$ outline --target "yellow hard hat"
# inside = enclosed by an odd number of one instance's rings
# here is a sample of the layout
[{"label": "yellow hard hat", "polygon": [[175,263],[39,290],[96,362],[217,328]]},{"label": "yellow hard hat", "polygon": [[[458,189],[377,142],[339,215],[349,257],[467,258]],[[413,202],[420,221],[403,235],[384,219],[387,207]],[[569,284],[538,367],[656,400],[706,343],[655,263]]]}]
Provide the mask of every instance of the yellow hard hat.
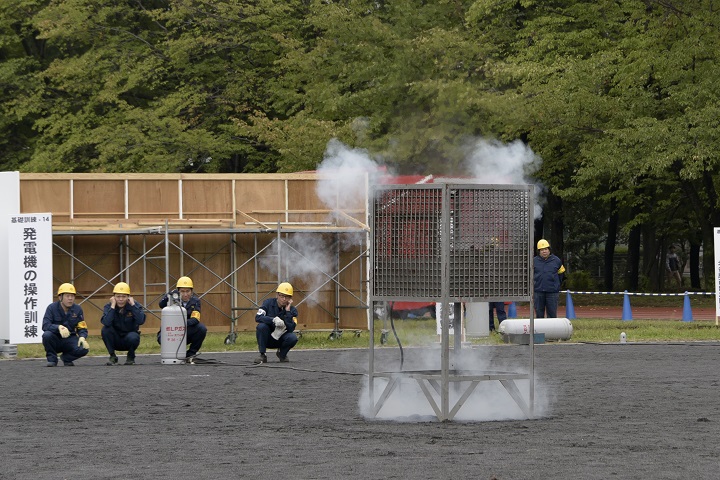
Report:
[{"label": "yellow hard hat", "polygon": [[539,250],[545,248],[550,248],[550,245],[548,241],[544,239],[540,239],[537,244],[537,249]]},{"label": "yellow hard hat", "polygon": [[184,276],[183,276],[178,279],[177,283],[176,288],[188,288],[192,289],[194,288],[193,283],[190,277]]},{"label": "yellow hard hat", "polygon": [[72,284],[68,283],[64,283],[59,286],[57,296],[61,295],[65,293],[67,293],[76,294],[76,290],[74,286]]},{"label": "yellow hard hat", "polygon": [[282,282],[277,288],[276,292],[284,294],[289,296],[293,296],[293,288],[291,284],[287,282]]},{"label": "yellow hard hat", "polygon": [[129,285],[124,282],[120,282],[115,285],[113,292],[115,294],[124,294],[129,295],[131,294]]}]

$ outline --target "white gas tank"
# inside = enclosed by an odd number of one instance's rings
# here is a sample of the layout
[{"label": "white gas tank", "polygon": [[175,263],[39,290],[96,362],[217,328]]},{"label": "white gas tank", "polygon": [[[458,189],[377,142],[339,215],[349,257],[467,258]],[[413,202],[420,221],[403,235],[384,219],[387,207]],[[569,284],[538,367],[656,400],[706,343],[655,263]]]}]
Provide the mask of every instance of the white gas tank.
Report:
[{"label": "white gas tank", "polygon": [[161,349],[161,364],[185,364],[187,336],[186,337],[187,321],[187,313],[185,308],[179,305],[168,305],[161,310],[161,333],[160,337]]},{"label": "white gas tank", "polygon": [[[571,322],[566,318],[535,318],[534,323],[535,333],[543,333],[545,336],[545,340],[568,340],[572,337],[573,329]],[[498,329],[499,333],[504,334],[530,334],[530,319],[505,319],[500,325]]]}]

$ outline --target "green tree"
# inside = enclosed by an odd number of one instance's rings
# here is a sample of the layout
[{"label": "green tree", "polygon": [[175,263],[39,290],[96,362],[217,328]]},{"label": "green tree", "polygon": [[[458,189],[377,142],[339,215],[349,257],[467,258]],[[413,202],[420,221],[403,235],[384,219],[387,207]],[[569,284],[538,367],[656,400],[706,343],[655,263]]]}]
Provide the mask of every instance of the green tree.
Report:
[{"label": "green tree", "polygon": [[[116,2],[112,1],[68,0],[51,3],[35,10],[25,29],[33,40],[57,53],[29,72],[23,89],[15,88],[15,98],[4,97],[3,107],[26,113],[26,122],[34,131],[32,148],[21,164],[22,169],[32,171],[193,171],[198,167],[208,170],[224,169],[230,166],[243,171],[273,169],[273,150],[255,139],[236,136],[232,119],[266,109],[266,81],[274,75],[273,64],[280,52],[277,37],[285,29],[292,32],[294,15],[289,4],[262,0],[255,2],[220,2],[199,0]],[[211,164],[205,164],[204,159],[215,158]]]},{"label": "green tree", "polygon": [[26,101],[38,87],[37,73],[45,69],[56,53],[49,48],[44,40],[37,37],[37,30],[30,19],[49,2],[33,0],[8,0],[0,4],[0,170],[17,170],[30,159],[36,143],[36,133],[33,128],[35,120],[39,117],[39,106]]},{"label": "green tree", "polygon": [[[660,240],[672,234],[668,213],[678,216],[696,216],[704,231],[710,231],[717,208],[714,184],[717,170],[715,150],[717,90],[711,70],[716,61],[713,45],[717,44],[717,13],[709,2],[552,2],[538,1],[506,2],[487,0],[474,3],[468,18],[485,40],[496,45],[497,64],[512,78],[526,101],[532,123],[527,136],[529,144],[545,159],[539,177],[563,202],[603,198],[616,212],[634,212],[634,218],[626,218],[627,229],[639,224],[652,228]],[[681,210],[664,207],[681,204],[681,193],[686,189],[695,193]],[[646,272],[655,261],[658,255],[646,261]],[[656,243],[643,245],[647,251],[656,250]],[[655,267],[656,280],[660,274]]]},{"label": "green tree", "polygon": [[[689,244],[693,258],[702,243],[706,253],[712,251],[714,226],[720,225],[718,198],[718,87],[715,77],[720,15],[710,0],[620,0],[616,2],[541,0],[439,0],[434,2],[346,0],[136,0],[130,3],[107,0],[5,0],[0,6],[0,166],[31,171],[269,171],[314,170],[331,138],[367,149],[402,172],[462,174],[466,143],[483,136],[509,141],[521,139],[544,159],[536,178],[546,193],[547,203],[539,232],[548,235],[557,254],[597,242],[605,245],[606,288],[610,287],[615,238],[629,238],[629,285],[638,285],[638,275],[647,275],[654,287],[662,287],[661,257],[669,242]],[[705,255],[705,285],[712,285],[712,255]],[[599,240],[579,236],[603,227]]]},{"label": "green tree", "polygon": [[[278,146],[283,155],[282,162],[292,168],[314,168],[330,135],[335,136],[347,144],[364,146],[405,172],[457,172],[463,161],[462,145],[465,138],[491,133],[488,124],[498,106],[488,93],[491,89],[486,80],[484,46],[469,35],[463,23],[465,2],[382,2],[348,1],[344,2],[313,2],[305,21],[310,33],[301,48],[290,46],[278,65],[282,73],[273,83],[272,111],[278,115],[274,119],[266,112],[258,112],[250,121],[238,122],[245,135],[251,135]],[[306,141],[301,141],[292,132],[305,136]]]}]

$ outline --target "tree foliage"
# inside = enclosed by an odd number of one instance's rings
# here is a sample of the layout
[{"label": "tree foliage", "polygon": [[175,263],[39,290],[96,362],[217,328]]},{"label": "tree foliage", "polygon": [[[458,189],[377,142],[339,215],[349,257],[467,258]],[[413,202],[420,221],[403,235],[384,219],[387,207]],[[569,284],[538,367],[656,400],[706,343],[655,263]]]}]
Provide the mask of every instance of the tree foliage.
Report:
[{"label": "tree foliage", "polygon": [[[535,178],[548,196],[543,224],[561,254],[565,244],[577,254],[592,245],[614,245],[613,223],[619,223],[618,235],[640,249],[637,233],[643,231],[645,262],[639,274],[657,272],[662,255],[648,256],[648,251],[662,252],[670,242],[712,245],[712,227],[720,224],[718,198],[720,85],[714,80],[720,39],[720,12],[710,0],[620,0],[613,2],[582,0],[438,0],[433,2],[345,0],[129,0],[5,0],[0,3],[0,165],[4,169],[50,172],[284,172],[315,169],[331,138],[366,149],[401,172],[461,174],[466,143],[480,137],[525,141],[543,160]],[[712,263],[705,263],[706,276],[712,275]]]}]

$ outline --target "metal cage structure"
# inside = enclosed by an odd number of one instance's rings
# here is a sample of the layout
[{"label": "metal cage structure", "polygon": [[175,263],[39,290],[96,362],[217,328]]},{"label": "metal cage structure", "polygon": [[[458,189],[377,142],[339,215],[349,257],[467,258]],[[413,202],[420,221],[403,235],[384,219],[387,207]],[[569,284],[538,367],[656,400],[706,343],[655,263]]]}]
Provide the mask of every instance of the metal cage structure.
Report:
[{"label": "metal cage structure", "polygon": [[[529,419],[533,416],[534,390],[534,346],[531,334],[529,372],[451,371],[450,352],[449,309],[450,303],[506,301],[532,301],[533,187],[528,185],[484,185],[449,181],[445,183],[417,185],[385,185],[373,187],[370,197],[370,303],[389,301],[435,301],[449,307],[442,309],[441,359],[439,371],[375,371],[374,335],[370,335],[369,374],[369,392],[373,416],[377,416],[385,402],[402,381],[409,379],[417,382],[439,420],[451,420],[481,381],[499,381]],[[527,379],[530,391],[526,402],[516,384],[517,379]],[[451,382],[460,393],[454,405],[450,404],[449,386]],[[375,393],[375,379],[384,379],[387,383],[377,399]],[[456,328],[454,347],[458,354],[462,343]],[[370,315],[370,332],[374,331],[374,318]],[[531,331],[535,328],[531,312]]]}]

